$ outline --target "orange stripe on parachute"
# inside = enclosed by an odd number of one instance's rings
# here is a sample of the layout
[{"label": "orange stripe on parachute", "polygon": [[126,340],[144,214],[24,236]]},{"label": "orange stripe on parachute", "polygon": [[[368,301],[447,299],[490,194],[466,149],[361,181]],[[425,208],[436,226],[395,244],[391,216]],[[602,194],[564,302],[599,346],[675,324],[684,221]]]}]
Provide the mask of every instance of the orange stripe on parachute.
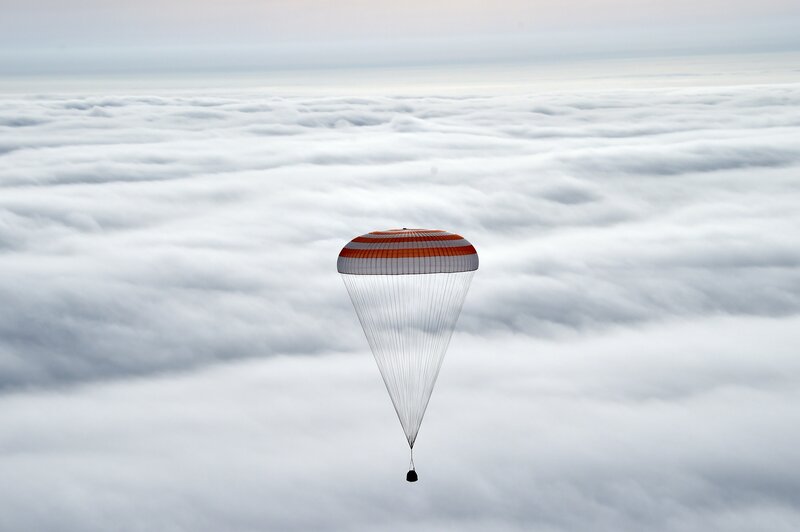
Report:
[{"label": "orange stripe on parachute", "polygon": [[380,231],[373,231],[368,234],[381,235],[398,235],[406,233],[421,233],[423,232],[428,233],[432,232],[437,233],[445,233],[446,231],[441,230],[419,229],[394,229],[396,230]]},{"label": "orange stripe on parachute", "polygon": [[344,248],[340,253],[339,257],[366,259],[372,259],[377,258],[381,259],[402,258],[434,257],[441,256],[459,256],[476,254],[476,249],[471,245],[466,246],[430,248],[385,249],[356,249]]},{"label": "orange stripe on parachute", "polygon": [[352,242],[361,243],[377,244],[390,243],[417,242],[429,242],[442,241],[463,240],[462,236],[454,234],[446,234],[448,235],[426,236],[398,237],[394,238],[381,238],[357,237],[352,240]]}]

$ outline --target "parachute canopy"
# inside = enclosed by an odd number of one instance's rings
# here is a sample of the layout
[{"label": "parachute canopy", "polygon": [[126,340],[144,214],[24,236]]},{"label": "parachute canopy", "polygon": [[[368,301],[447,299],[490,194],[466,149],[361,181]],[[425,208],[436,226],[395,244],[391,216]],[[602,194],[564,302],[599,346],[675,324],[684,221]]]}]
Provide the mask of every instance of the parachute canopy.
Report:
[{"label": "parachute canopy", "polygon": [[478,269],[478,256],[474,247],[465,239],[459,235],[439,230],[413,229],[396,229],[385,231],[376,231],[354,238],[340,252],[337,265],[339,273],[358,275],[400,275],[467,272]]},{"label": "parachute canopy", "polygon": [[446,351],[474,273],[478,266],[478,256],[474,247],[462,236],[440,230],[416,229],[394,229],[373,232],[354,238],[340,251],[337,267],[342,276],[410,446],[412,450]]}]

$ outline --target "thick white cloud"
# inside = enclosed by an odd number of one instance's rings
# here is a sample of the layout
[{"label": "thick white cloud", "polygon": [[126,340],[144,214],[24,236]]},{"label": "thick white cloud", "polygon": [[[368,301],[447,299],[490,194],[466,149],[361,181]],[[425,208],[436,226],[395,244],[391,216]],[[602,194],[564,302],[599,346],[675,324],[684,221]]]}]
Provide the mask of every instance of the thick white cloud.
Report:
[{"label": "thick white cloud", "polygon": [[362,344],[333,264],[339,248],[352,236],[378,227],[434,226],[463,232],[480,249],[483,267],[462,323],[470,332],[550,335],[672,318],[720,314],[783,316],[800,310],[800,220],[796,179],[799,157],[800,89],[794,85],[763,87],[469,97],[286,98],[254,93],[207,97],[184,95],[31,98],[3,101],[0,214],[2,321],[2,386],[63,382],[186,367],[221,359],[352,349]]},{"label": "thick white cloud", "polygon": [[[800,84],[468,96],[280,97],[262,90],[209,95],[161,91],[151,95],[7,97],[0,101],[0,473],[6,481],[0,493],[0,529],[77,530],[445,529],[548,530],[794,530],[798,527],[797,380],[798,313],[800,309],[800,188]],[[367,230],[400,226],[438,227],[462,233],[477,246],[482,261],[419,441],[422,482],[410,489],[402,480],[404,443],[334,264],[344,242]]]},{"label": "thick white cloud", "polygon": [[562,530],[747,531],[761,529],[790,532],[800,526],[799,434],[800,362],[795,353],[800,337],[800,319],[714,318],[629,330],[572,341],[538,341],[525,338],[488,339],[457,334],[414,453],[422,481],[412,486],[404,481],[407,452],[405,440],[369,353],[277,358],[212,368],[194,373],[32,394],[8,394],[0,399],[0,474],[0,528],[7,530],[364,530]]}]

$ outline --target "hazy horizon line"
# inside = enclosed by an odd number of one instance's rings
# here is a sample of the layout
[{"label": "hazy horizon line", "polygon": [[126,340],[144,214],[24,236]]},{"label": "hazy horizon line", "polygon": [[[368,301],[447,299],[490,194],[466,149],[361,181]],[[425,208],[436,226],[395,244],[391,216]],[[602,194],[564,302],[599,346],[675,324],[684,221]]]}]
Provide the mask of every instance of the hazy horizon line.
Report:
[{"label": "hazy horizon line", "polygon": [[772,35],[751,35],[749,39],[735,34],[692,35],[689,39],[675,39],[673,34],[643,31],[641,38],[615,37],[612,32],[551,33],[534,36],[519,34],[498,35],[491,34],[468,37],[340,40],[336,41],[283,41],[261,44],[147,45],[17,47],[0,51],[0,73],[9,76],[43,75],[154,74],[168,72],[181,74],[247,72],[262,70],[295,71],[360,68],[358,69],[452,66],[478,66],[488,64],[540,64],[581,61],[748,54],[790,53],[800,51],[800,35],[778,31]]}]

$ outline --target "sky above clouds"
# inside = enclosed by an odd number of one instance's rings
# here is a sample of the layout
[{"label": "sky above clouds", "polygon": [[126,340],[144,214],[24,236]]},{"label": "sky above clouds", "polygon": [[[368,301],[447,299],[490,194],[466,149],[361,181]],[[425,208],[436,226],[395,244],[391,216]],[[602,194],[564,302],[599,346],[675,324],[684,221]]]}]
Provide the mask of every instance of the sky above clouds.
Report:
[{"label": "sky above clouds", "polygon": [[560,60],[574,56],[621,56],[795,50],[799,47],[800,4],[793,0],[737,1],[708,0],[697,1],[570,0],[566,2],[507,0],[497,2],[440,0],[400,2],[349,0],[334,2],[323,0],[277,1],[236,0],[232,1],[80,0],[65,2],[50,0],[4,0],[0,29],[0,72],[15,74],[37,74],[60,71],[83,73],[110,69],[116,71],[254,70],[414,64]]},{"label": "sky above clouds", "polygon": [[[800,527],[798,414],[800,318],[800,144],[800,89],[789,61],[779,84],[748,75],[731,84],[729,62],[705,73],[707,84],[679,70],[601,88],[591,82],[568,89],[491,90],[476,84],[450,91],[423,85],[370,92],[361,85],[332,95],[321,85],[300,95],[288,88],[83,90],[4,94],[0,104],[0,477],[0,530],[521,530],[792,531]],[[337,252],[350,238],[369,230],[401,226],[435,227],[460,232],[475,245],[482,259],[414,451],[421,482],[405,483],[406,442],[335,267]]]},{"label": "sky above clouds", "polygon": [[707,0],[703,2],[655,0],[646,3],[629,0],[569,0],[557,3],[546,1],[501,0],[488,5],[484,1],[416,0],[401,3],[380,1],[350,0],[331,2],[324,0],[265,1],[237,0],[222,2],[215,0],[143,0],[135,3],[122,0],[74,0],[68,4],[54,0],[5,0],[5,11],[25,23],[25,28],[18,27],[14,33],[21,41],[25,29],[38,31],[24,38],[29,42],[37,42],[46,36],[42,30],[51,30],[50,39],[68,39],[74,42],[91,43],[99,38],[112,42],[136,42],[150,37],[158,41],[179,42],[186,38],[190,44],[203,37],[222,38],[234,42],[242,41],[358,39],[368,37],[393,38],[519,33],[569,29],[631,28],[642,24],[653,26],[692,26],[699,23],[744,25],[791,15],[798,16],[798,6],[792,0],[767,0],[757,3],[746,0]]}]

